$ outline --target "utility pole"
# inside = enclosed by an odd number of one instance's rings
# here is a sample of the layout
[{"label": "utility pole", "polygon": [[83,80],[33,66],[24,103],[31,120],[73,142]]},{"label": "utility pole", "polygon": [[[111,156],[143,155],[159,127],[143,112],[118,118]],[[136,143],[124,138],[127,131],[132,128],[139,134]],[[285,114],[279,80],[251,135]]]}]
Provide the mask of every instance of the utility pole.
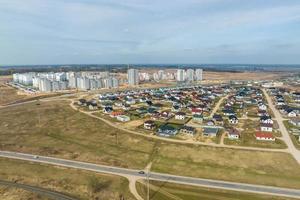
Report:
[{"label": "utility pole", "polygon": [[150,171],[148,167],[147,176],[147,200],[150,200],[150,195],[149,182]]}]

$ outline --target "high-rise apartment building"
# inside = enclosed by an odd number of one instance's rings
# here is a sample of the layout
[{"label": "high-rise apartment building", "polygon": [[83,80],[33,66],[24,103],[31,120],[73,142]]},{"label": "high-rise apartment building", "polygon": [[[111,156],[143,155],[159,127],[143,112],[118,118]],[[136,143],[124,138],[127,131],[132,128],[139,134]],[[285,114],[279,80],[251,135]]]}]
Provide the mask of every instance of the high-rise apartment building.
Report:
[{"label": "high-rise apartment building", "polygon": [[139,74],[137,69],[129,69],[127,73],[128,73],[128,84],[131,85],[138,85],[139,83]]},{"label": "high-rise apartment building", "polygon": [[194,70],[192,69],[187,69],[186,74],[186,80],[189,82],[193,82],[194,80]]},{"label": "high-rise apartment building", "polygon": [[181,82],[185,81],[185,73],[184,69],[178,69],[177,72],[177,81]]},{"label": "high-rise apartment building", "polygon": [[203,69],[196,69],[195,73],[195,77],[196,81],[202,81],[203,79]]}]

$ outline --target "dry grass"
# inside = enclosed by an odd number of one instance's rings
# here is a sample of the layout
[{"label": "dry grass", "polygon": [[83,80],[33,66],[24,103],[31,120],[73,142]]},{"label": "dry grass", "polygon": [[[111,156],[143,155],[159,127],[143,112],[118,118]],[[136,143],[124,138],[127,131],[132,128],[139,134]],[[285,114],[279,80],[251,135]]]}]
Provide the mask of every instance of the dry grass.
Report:
[{"label": "dry grass", "polygon": [[0,83],[0,105],[2,105],[13,102],[19,100],[25,99],[26,97],[26,95],[20,95],[18,94],[16,89],[13,88]]},{"label": "dry grass", "polygon": [[[79,199],[107,199],[105,200],[118,199],[121,194],[127,199],[133,200],[134,199],[128,189],[128,182],[126,179],[119,177],[110,175],[100,174],[72,169],[68,169],[60,167],[56,167],[48,165],[35,164],[16,160],[0,158],[0,179],[5,180],[16,181],[20,183],[46,188],[59,192],[61,192]],[[8,189],[0,189],[0,197],[4,196],[4,194],[14,195],[18,199],[23,199],[26,197],[25,199],[31,199],[28,197],[36,197],[34,199],[39,199],[36,194],[35,194],[21,190],[21,193],[17,193],[16,191],[20,191],[19,189]],[[96,180],[101,182],[101,186],[97,191],[93,191],[90,185],[90,180]],[[40,198],[45,199],[47,198]]]},{"label": "dry grass", "polygon": [[[178,184],[168,183],[165,182],[151,181],[150,200],[168,200],[172,199],[177,200],[197,200],[201,199],[210,200],[253,200],[253,199],[258,200],[288,200],[291,198],[281,197],[276,197],[268,195],[254,194],[242,192],[238,192],[218,189],[214,189],[199,187],[182,185]],[[146,199],[147,191],[145,184],[137,183],[137,189],[141,196]]]},{"label": "dry grass", "polygon": [[0,190],[1,200],[30,200],[28,199],[37,200],[50,200],[49,198],[45,197],[42,196],[25,190],[17,188],[10,187],[0,186]]}]

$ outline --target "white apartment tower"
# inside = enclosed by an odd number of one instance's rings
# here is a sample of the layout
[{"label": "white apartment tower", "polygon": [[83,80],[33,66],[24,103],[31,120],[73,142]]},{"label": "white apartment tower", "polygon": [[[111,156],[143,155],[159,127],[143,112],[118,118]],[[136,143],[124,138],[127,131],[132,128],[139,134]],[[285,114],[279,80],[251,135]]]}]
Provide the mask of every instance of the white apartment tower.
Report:
[{"label": "white apartment tower", "polygon": [[192,69],[187,69],[186,74],[186,80],[189,82],[193,82],[194,80],[194,70]]},{"label": "white apartment tower", "polygon": [[196,81],[202,81],[203,79],[203,69],[196,69],[195,73],[195,77]]},{"label": "white apartment tower", "polygon": [[185,73],[184,69],[178,69],[177,72],[177,81],[181,82],[185,81]]},{"label": "white apartment tower", "polygon": [[139,74],[137,69],[129,69],[128,72],[128,84],[132,86],[133,85],[138,85],[139,83]]}]

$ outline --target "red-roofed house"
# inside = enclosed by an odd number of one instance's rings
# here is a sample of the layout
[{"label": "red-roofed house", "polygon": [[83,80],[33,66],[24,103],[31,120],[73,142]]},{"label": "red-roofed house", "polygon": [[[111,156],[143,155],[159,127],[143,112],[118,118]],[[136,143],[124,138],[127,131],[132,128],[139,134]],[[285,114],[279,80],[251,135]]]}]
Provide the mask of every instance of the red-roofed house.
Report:
[{"label": "red-roofed house", "polygon": [[256,140],[263,141],[275,141],[275,138],[272,133],[261,132],[257,132],[256,134],[255,132],[255,136]]}]

